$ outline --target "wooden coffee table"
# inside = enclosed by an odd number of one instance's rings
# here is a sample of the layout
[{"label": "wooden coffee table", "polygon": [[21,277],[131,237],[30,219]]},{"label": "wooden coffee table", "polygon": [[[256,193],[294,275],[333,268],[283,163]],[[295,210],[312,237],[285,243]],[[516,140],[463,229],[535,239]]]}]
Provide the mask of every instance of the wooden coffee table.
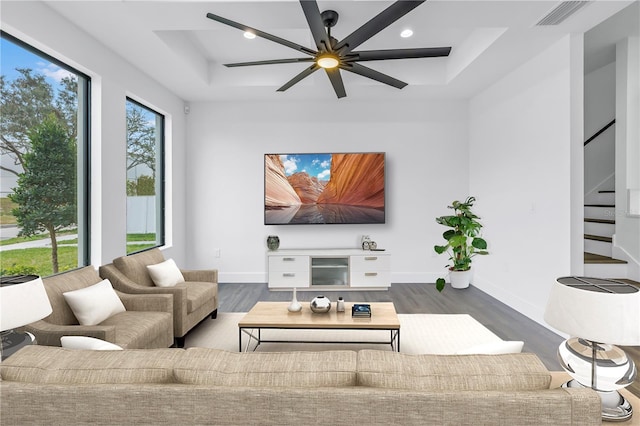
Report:
[{"label": "wooden coffee table", "polygon": [[[308,306],[303,304],[302,312],[292,313],[287,310],[288,302],[259,302],[238,322],[239,334],[239,351],[242,352],[242,340],[243,334],[249,335],[245,350],[248,350],[251,340],[257,342],[253,350],[262,343],[336,343],[381,344],[390,345],[394,351],[400,351],[400,323],[394,305],[390,302],[370,303],[372,314],[371,318],[353,318],[351,314],[352,303],[345,302],[345,312],[337,313],[333,303],[330,312],[322,314],[313,313]],[[308,341],[296,340],[266,340],[261,338],[262,329],[290,329],[347,330],[388,330],[390,334],[389,340],[381,341],[332,341],[312,340]]]}]

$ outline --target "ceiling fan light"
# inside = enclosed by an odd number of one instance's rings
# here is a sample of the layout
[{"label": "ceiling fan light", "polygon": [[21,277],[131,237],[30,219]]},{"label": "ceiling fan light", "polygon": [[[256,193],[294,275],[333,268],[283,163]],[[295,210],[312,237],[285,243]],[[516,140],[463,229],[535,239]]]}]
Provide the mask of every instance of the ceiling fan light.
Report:
[{"label": "ceiling fan light", "polygon": [[316,62],[318,66],[329,69],[337,67],[339,64],[339,58],[333,55],[327,54],[328,55],[323,55],[317,58]]},{"label": "ceiling fan light", "polygon": [[244,33],[244,37],[248,39],[255,39],[256,37],[256,35],[254,33],[247,31],[245,32]]}]

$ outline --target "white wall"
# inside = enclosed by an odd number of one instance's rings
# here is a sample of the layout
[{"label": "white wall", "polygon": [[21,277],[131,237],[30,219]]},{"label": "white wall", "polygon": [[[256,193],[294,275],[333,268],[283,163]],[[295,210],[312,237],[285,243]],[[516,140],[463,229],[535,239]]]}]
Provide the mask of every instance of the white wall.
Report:
[{"label": "white wall", "polygon": [[167,198],[168,235],[173,235],[172,247],[168,248],[168,255],[180,262],[184,257],[185,214],[184,175],[184,158],[185,122],[182,100],[119,57],[96,40],[89,37],[74,24],[39,2],[3,2],[1,20],[3,30],[89,75],[92,79],[91,180],[91,219],[91,259],[94,266],[110,262],[113,258],[126,254],[126,124],[125,97],[130,96],[165,114],[168,128],[166,150],[168,159],[167,170],[168,188],[176,188]]},{"label": "white wall", "polygon": [[616,146],[616,227],[613,249],[615,257],[627,260],[629,264],[629,276],[636,280],[640,280],[640,217],[629,215],[628,196],[628,189],[640,190],[640,86],[639,82],[640,68],[640,42],[638,37],[630,37],[616,44],[616,115],[617,119]]},{"label": "white wall", "polygon": [[[593,135],[601,129],[615,117],[615,96],[616,78],[615,61],[595,70],[586,75],[584,81],[584,97],[585,101],[584,112],[584,128],[585,140]],[[612,182],[611,176],[615,174],[615,136],[616,124],[588,144],[584,149],[585,160],[584,187],[585,195],[599,189],[614,190],[613,186],[600,188],[600,185]]]},{"label": "white wall", "polygon": [[573,166],[578,167],[583,158],[575,159],[572,144],[581,144],[582,129],[572,129],[572,88],[577,78],[582,86],[581,69],[572,69],[572,63],[575,59],[571,37],[566,37],[475,97],[470,102],[469,138],[470,142],[470,192],[478,198],[477,210],[485,225],[484,232],[491,254],[474,261],[476,286],[531,318],[541,323],[549,291],[555,278],[572,273],[572,253],[576,251],[572,242],[572,196]]},{"label": "white wall", "polygon": [[[213,266],[219,268],[221,282],[266,282],[266,237],[271,234],[279,235],[282,248],[358,247],[361,234],[369,234],[379,245],[392,253],[392,282],[432,282],[443,272],[446,258],[433,256],[433,245],[440,242],[442,230],[435,222],[435,217],[446,213],[452,200],[466,197],[468,187],[467,102],[409,102],[385,103],[361,102],[346,98],[339,101],[279,102],[258,102],[192,103],[188,121],[189,136],[187,186],[188,257],[195,267]],[[386,151],[386,191],[387,223],[383,225],[315,225],[265,226],[263,220],[264,154],[290,152],[331,152]],[[220,258],[214,258],[215,249],[220,249]]]}]

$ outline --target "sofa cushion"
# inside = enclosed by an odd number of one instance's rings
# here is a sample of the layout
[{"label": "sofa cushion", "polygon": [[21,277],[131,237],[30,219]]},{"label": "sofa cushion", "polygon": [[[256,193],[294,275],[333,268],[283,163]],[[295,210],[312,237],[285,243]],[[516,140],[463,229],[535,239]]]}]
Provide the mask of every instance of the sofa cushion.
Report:
[{"label": "sofa cushion", "polygon": [[173,367],[176,361],[184,355],[184,351],[180,349],[158,349],[111,351],[78,350],[47,346],[32,345],[24,347],[0,364],[1,380],[45,384],[127,384],[158,383],[174,383]]},{"label": "sofa cushion", "polygon": [[154,284],[159,287],[172,287],[179,283],[186,282],[180,270],[173,259],[165,260],[167,261],[152,265],[147,265],[147,269]]},{"label": "sofa cushion", "polygon": [[177,382],[188,384],[223,386],[291,387],[333,387],[354,386],[356,382],[356,351],[297,352],[275,353],[237,353],[205,348],[189,348],[176,364],[174,372]]},{"label": "sofa cushion", "polygon": [[551,375],[535,354],[527,353],[500,355],[411,355],[394,352],[370,350],[360,350],[358,354],[358,384],[364,386],[399,389],[434,391],[461,391],[465,390],[484,391],[493,390],[508,391],[548,389],[551,382]]},{"label": "sofa cushion", "polygon": [[100,323],[115,314],[126,311],[125,307],[113,288],[109,280],[105,279],[98,283],[81,289],[63,293],[64,298],[72,310],[80,325],[95,325]]}]

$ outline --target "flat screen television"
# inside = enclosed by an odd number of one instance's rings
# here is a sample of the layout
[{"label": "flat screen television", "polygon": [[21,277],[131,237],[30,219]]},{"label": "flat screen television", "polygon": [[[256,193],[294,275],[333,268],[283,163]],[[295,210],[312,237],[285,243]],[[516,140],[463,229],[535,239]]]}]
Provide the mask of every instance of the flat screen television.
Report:
[{"label": "flat screen television", "polygon": [[265,182],[264,187],[264,225],[307,224],[385,224],[385,154],[378,152],[365,153],[293,153],[265,154],[264,159]]}]

